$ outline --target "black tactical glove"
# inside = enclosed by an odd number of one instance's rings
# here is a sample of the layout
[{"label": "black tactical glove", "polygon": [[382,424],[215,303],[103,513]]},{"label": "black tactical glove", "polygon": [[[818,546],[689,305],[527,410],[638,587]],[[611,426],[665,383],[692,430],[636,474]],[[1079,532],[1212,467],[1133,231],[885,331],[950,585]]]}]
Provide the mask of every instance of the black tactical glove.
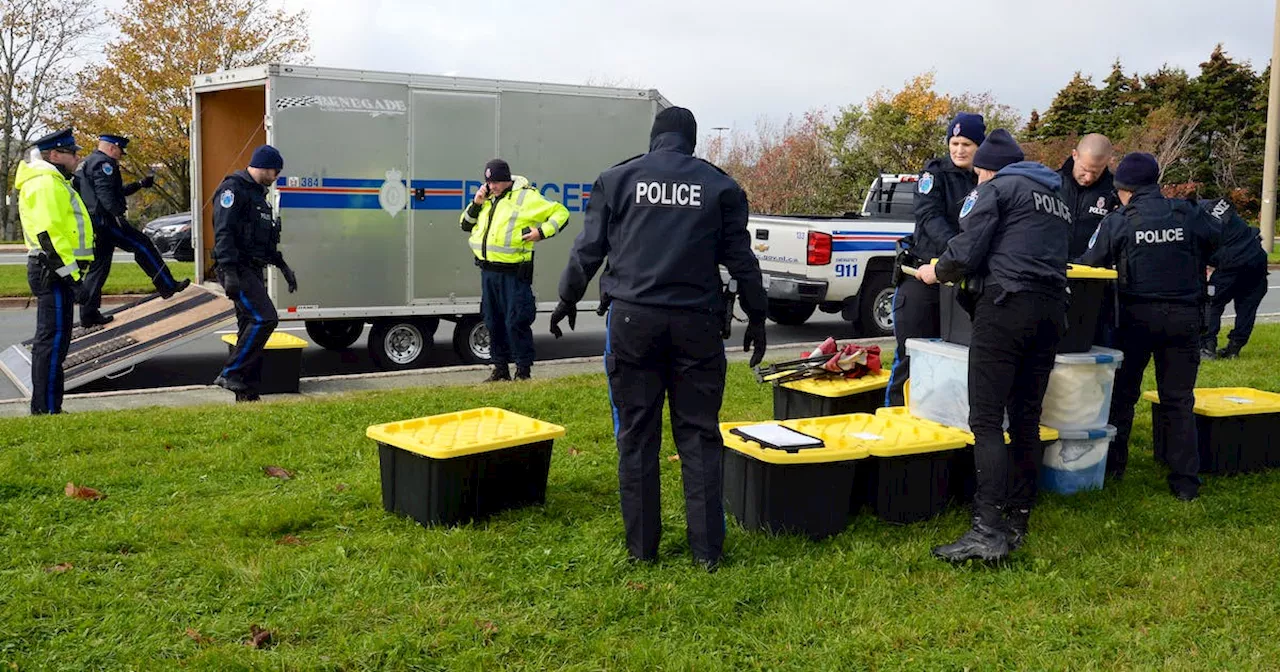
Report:
[{"label": "black tactical glove", "polygon": [[233,267],[224,267],[219,270],[219,277],[228,297],[238,294],[240,290],[238,270]]},{"label": "black tactical glove", "polygon": [[155,183],[155,177],[154,173],[150,173],[139,181],[138,184],[140,188],[147,189],[153,187]]},{"label": "black tactical glove", "polygon": [[764,357],[766,349],[766,326],[764,318],[752,318],[749,322],[745,332],[743,352],[752,351],[749,366],[753,368],[760,364]]},{"label": "black tactical glove", "polygon": [[561,300],[552,313],[550,331],[556,339],[562,337],[563,333],[559,326],[560,322],[567,318],[570,330],[574,330],[576,325],[576,318],[577,312],[576,305]]},{"label": "black tactical glove", "polygon": [[281,272],[286,281],[289,293],[295,293],[298,287],[297,282],[296,275],[289,266],[285,265],[280,267]]}]

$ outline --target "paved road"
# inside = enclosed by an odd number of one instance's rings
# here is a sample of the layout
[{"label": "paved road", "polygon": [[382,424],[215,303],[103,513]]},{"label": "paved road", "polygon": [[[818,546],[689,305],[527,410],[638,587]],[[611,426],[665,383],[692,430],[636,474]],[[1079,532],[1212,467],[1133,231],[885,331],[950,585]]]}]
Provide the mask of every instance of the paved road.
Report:
[{"label": "paved road", "polygon": [[[25,265],[27,262],[27,254],[24,252],[17,253],[11,252],[0,253],[0,265]],[[131,263],[133,260],[133,254],[121,252],[116,252],[113,256],[113,263]]]},{"label": "paved road", "polygon": [[[132,372],[115,380],[99,380],[76,390],[86,392],[140,389],[169,386],[210,384],[226,358],[227,347],[217,334],[202,338],[136,366]],[[533,327],[539,360],[600,355],[604,344],[604,319],[584,310],[579,316],[576,332],[566,330],[563,338],[555,339],[548,333],[549,315],[541,315]],[[365,346],[368,329],[350,350],[334,352],[310,344],[303,352],[302,376],[322,376],[374,372],[378,370],[372,361]],[[770,323],[768,338],[774,344],[820,341],[831,335],[841,339],[855,337],[851,325],[836,315],[817,314],[801,327],[784,327]],[[30,338],[34,330],[35,311],[29,310],[0,310],[0,349]],[[452,349],[452,323],[442,322],[435,336],[435,347],[428,356],[429,367],[462,365]],[[7,377],[0,373],[0,399],[16,398],[19,394]],[[727,345],[740,347],[745,324],[734,324],[734,335]],[[301,323],[284,323],[281,328],[307,338]]]}]

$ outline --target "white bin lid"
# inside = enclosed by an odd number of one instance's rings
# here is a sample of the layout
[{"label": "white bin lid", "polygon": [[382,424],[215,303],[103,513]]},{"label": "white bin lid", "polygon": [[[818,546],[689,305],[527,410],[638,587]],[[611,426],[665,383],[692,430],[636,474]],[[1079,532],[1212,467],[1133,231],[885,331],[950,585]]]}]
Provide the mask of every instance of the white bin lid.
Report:
[{"label": "white bin lid", "polygon": [[1055,364],[1078,365],[1087,365],[1120,363],[1124,357],[1122,351],[1097,346],[1093,346],[1090,351],[1081,353],[1058,354],[1055,358]]}]

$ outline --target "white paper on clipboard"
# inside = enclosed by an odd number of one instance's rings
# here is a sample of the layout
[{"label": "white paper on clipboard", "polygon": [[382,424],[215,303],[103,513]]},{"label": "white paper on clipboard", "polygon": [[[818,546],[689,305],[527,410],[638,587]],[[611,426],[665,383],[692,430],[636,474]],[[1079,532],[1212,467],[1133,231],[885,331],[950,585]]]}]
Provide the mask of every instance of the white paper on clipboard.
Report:
[{"label": "white paper on clipboard", "polygon": [[737,433],[762,444],[784,449],[824,446],[822,440],[777,424],[769,423],[763,423],[735,428]]}]

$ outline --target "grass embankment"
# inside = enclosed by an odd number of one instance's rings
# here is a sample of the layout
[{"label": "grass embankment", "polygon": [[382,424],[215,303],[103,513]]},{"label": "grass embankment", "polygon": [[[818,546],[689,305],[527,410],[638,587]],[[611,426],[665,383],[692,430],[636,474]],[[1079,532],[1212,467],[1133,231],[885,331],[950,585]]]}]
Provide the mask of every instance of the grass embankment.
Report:
[{"label": "grass embankment", "polygon": [[[151,410],[0,420],[0,659],[23,669],[243,668],[396,669],[995,669],[1266,669],[1280,658],[1280,473],[1208,479],[1200,501],[1175,502],[1150,457],[1150,405],[1140,402],[1129,478],[1115,487],[1074,497],[1044,496],[1034,516],[1029,544],[1003,569],[949,566],[929,558],[929,547],[952,540],[969,524],[962,509],[925,523],[893,527],[862,514],[845,533],[823,542],[745,532],[730,519],[726,564],[713,576],[694,568],[687,555],[679,475],[669,438],[662,451],[664,558],[657,566],[632,566],[624,559],[611,420],[603,376],[482,388],[428,389],[238,407]],[[564,425],[569,435],[556,443],[546,507],[508,512],[481,524],[431,530],[382,511],[376,446],[363,435],[370,424],[492,404]],[[1265,325],[1238,361],[1205,363],[1200,385],[1280,388],[1273,363],[1280,348],[1280,327]],[[724,420],[770,418],[770,393],[737,364],[731,368]],[[107,499],[83,502],[63,494],[67,482],[99,489]],[[269,650],[246,648],[254,624],[274,633]],[[266,465],[292,470],[291,481],[266,476]]]},{"label": "grass embankment", "polygon": [[[130,261],[116,261],[113,265],[103,290],[103,295],[122,294],[143,294],[155,292],[155,288],[148,276],[137,264]],[[27,278],[27,264],[0,264],[0,297],[30,297],[31,293]],[[176,279],[194,278],[194,263],[168,260],[167,264]]]}]

